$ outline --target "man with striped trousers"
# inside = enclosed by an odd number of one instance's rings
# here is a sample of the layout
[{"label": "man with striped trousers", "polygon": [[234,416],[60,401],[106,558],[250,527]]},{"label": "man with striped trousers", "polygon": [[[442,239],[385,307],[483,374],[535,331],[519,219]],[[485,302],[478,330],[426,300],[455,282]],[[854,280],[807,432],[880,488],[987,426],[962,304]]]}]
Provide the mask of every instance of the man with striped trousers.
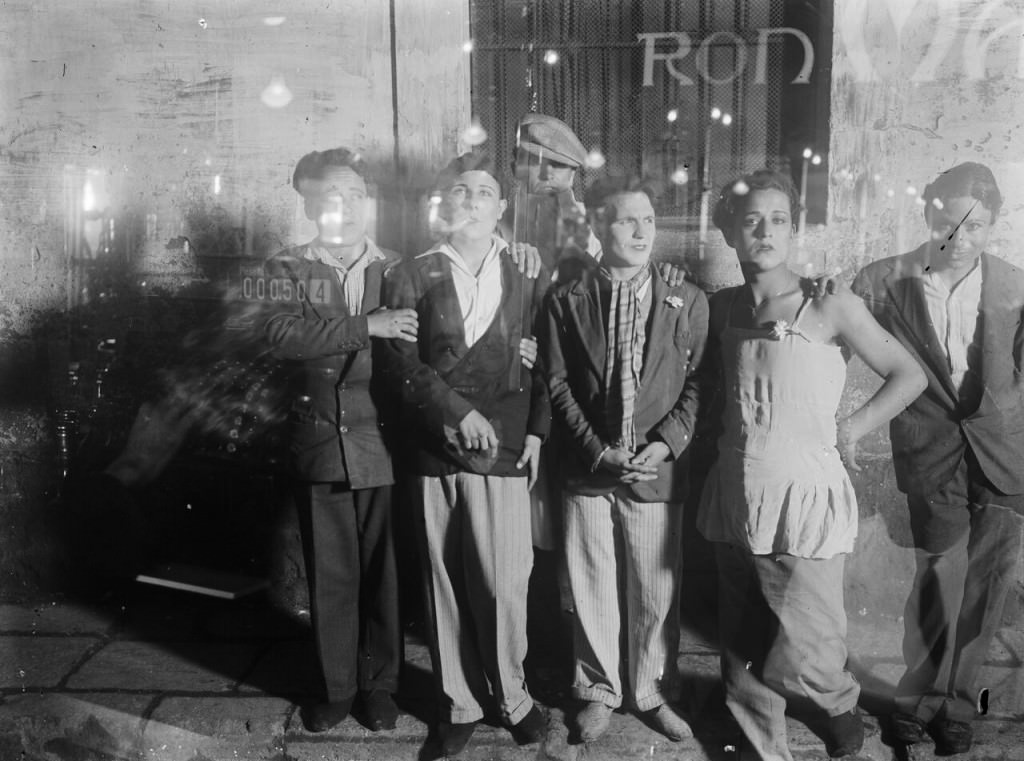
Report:
[{"label": "man with striped trousers", "polygon": [[587,191],[587,209],[604,253],[600,267],[584,271],[576,280],[555,286],[541,321],[541,356],[547,372],[555,424],[565,428],[569,449],[565,454],[565,540],[569,576],[575,607],[573,696],[585,703],[576,720],[581,741],[594,741],[607,730],[612,711],[623,703],[624,689],[620,679],[620,631],[624,626],[628,645],[628,677],[633,706],[672,741],[693,735],[687,723],[670,704],[678,698],[678,591],[681,563],[679,551],[687,464],[681,459],[692,437],[698,397],[693,371],[701,359],[707,332],[708,307],[704,293],[687,281],[671,287],[649,260],[656,229],[650,190],[637,180],[609,177]]}]

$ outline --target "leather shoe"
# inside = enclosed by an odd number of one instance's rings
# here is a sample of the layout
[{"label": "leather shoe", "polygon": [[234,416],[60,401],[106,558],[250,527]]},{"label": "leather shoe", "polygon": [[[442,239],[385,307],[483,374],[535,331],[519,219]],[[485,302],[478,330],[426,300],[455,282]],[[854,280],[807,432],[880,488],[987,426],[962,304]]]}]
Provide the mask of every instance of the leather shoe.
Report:
[{"label": "leather shoe", "polygon": [[547,720],[535,704],[526,715],[518,722],[509,728],[514,740],[520,745],[538,743],[545,739],[547,731]]},{"label": "leather shoe", "polygon": [[893,713],[890,718],[890,723],[892,734],[894,740],[905,745],[913,745],[926,739],[926,726],[924,721],[914,715],[905,713]]},{"label": "leather shoe", "polygon": [[385,689],[377,689],[360,693],[367,726],[373,731],[390,730],[395,728],[399,712],[391,696]]},{"label": "leather shoe", "polygon": [[613,709],[605,704],[598,701],[590,701],[578,714],[576,720],[581,742],[590,742],[596,740],[608,730]]},{"label": "leather shoe", "polygon": [[647,716],[653,726],[671,741],[680,741],[694,736],[691,728],[687,722],[680,716],[675,711],[667,702],[647,712]]},{"label": "leather shoe", "polygon": [[445,756],[455,756],[463,751],[474,733],[476,722],[458,723],[442,722],[439,728],[439,733],[442,751]]},{"label": "leather shoe", "polygon": [[348,716],[352,706],[353,698],[349,698],[341,701],[318,703],[301,707],[300,712],[300,717],[306,730],[314,733],[325,732],[344,721]]},{"label": "leather shoe", "polygon": [[850,711],[828,718],[825,724],[825,745],[829,757],[834,758],[857,754],[862,748],[864,741],[864,725],[855,706]]},{"label": "leather shoe", "polygon": [[935,741],[935,753],[942,756],[959,754],[968,752],[972,746],[973,731],[970,723],[943,718],[933,720],[929,726],[932,736]]}]

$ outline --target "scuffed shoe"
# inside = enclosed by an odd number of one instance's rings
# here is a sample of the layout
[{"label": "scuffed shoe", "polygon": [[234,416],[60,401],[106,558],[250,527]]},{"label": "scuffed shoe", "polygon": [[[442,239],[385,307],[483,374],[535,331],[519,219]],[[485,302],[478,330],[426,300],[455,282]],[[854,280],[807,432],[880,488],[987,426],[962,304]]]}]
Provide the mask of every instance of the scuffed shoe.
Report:
[{"label": "scuffed shoe", "polygon": [[386,690],[378,689],[361,693],[362,704],[368,728],[374,731],[391,730],[395,728],[399,712],[391,696]]},{"label": "scuffed shoe", "polygon": [[828,718],[825,724],[825,739],[826,751],[831,758],[837,758],[857,754],[862,748],[864,741],[864,725],[855,706],[850,711]]},{"label": "scuffed shoe", "polygon": [[925,722],[912,714],[902,713],[893,713],[890,718],[890,725],[893,739],[905,745],[912,745],[927,739]]},{"label": "scuffed shoe", "polygon": [[446,756],[455,756],[463,751],[474,733],[476,722],[458,723],[443,722],[439,728],[442,752]]},{"label": "scuffed shoe", "polygon": [[581,742],[591,742],[597,739],[607,731],[613,709],[603,703],[596,701],[591,701],[580,711],[576,718],[576,722]]},{"label": "scuffed shoe", "polygon": [[694,736],[690,726],[667,702],[645,713],[653,726],[670,740],[677,742]]},{"label": "scuffed shoe", "polygon": [[508,728],[517,744],[523,745],[538,743],[545,739],[547,732],[547,719],[535,704],[526,715],[518,722]]},{"label": "scuffed shoe", "polygon": [[332,702],[324,702],[302,707],[300,711],[300,717],[305,728],[309,732],[318,733],[328,731],[346,719],[350,712],[354,698],[349,698],[345,700]]},{"label": "scuffed shoe", "polygon": [[935,755],[945,756],[966,753],[972,748],[973,732],[971,723],[942,718],[933,720],[929,726],[932,736],[935,741]]}]

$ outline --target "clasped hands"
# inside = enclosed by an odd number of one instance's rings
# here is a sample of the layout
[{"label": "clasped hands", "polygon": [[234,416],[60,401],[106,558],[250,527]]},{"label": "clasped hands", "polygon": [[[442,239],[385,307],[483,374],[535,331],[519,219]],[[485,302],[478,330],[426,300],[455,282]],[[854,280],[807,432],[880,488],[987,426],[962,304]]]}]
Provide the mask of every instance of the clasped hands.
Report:
[{"label": "clasped hands", "polygon": [[654,441],[645,445],[638,453],[634,454],[626,449],[613,447],[608,449],[602,454],[598,467],[603,470],[616,476],[620,483],[627,484],[654,480],[658,477],[657,466],[671,457],[671,451],[666,443],[659,441]]}]

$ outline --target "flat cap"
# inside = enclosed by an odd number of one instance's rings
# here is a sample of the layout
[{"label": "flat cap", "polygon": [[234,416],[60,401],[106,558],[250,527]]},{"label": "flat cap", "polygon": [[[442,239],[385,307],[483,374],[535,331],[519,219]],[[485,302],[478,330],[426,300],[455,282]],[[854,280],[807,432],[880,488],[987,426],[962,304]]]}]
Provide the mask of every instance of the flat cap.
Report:
[{"label": "flat cap", "polygon": [[581,142],[566,123],[554,117],[537,113],[528,113],[520,121],[518,127],[518,148],[537,155],[577,168],[585,163],[587,152]]}]

